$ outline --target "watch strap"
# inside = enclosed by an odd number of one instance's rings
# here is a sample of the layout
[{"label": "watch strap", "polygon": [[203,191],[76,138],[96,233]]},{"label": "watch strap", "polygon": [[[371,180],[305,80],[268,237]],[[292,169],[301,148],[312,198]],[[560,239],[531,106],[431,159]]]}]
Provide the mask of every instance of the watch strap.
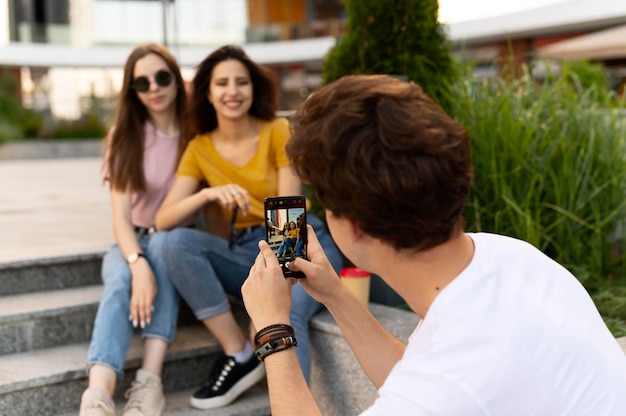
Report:
[{"label": "watch strap", "polygon": [[137,262],[141,257],[146,258],[145,254],[141,252],[135,252],[128,255],[127,260],[128,264],[133,264]]}]

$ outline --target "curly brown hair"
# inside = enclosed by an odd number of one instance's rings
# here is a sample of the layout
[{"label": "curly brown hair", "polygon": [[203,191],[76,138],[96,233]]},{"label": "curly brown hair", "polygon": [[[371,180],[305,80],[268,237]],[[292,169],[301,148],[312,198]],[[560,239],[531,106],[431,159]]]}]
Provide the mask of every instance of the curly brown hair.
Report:
[{"label": "curly brown hair", "polygon": [[321,204],[336,216],[349,218],[357,222],[366,233],[387,243],[396,249],[418,251],[425,250],[443,243],[464,230],[463,209],[473,178],[468,133],[428,97],[419,86],[385,75],[345,76],[317,91],[299,109],[292,120],[292,137],[287,147],[288,154],[301,179],[312,186]]},{"label": "curly brown hair", "polygon": [[271,70],[252,61],[246,53],[239,46],[227,45],[219,48],[207,56],[199,65],[192,82],[192,93],[190,101],[190,111],[193,124],[193,134],[201,134],[210,132],[217,128],[217,116],[214,108],[207,97],[214,68],[220,63],[227,60],[237,60],[245,66],[249,73],[253,88],[253,99],[249,114],[263,120],[268,121],[274,119],[277,108],[277,93],[276,84]]}]

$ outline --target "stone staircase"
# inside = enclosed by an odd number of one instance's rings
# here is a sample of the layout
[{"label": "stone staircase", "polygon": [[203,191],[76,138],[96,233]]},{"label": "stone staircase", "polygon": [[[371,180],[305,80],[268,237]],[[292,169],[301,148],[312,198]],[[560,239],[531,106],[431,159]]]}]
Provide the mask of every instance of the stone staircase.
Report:
[{"label": "stone staircase", "polygon": [[[100,276],[101,254],[93,254],[0,264],[0,416],[77,415],[81,395],[87,384],[85,362],[94,319],[101,293]],[[210,411],[197,411],[189,407],[189,396],[195,388],[203,382],[210,364],[220,352],[220,347],[210,333],[195,321],[187,308],[183,307],[175,341],[168,353],[163,376],[167,402],[166,415],[270,415],[266,386],[261,383],[229,407]],[[116,399],[120,412],[124,402],[123,394],[129,386],[141,361],[141,342],[138,332],[132,343],[125,367],[125,379],[118,384]],[[233,303],[233,309],[242,327],[248,327],[245,312],[239,304]]]},{"label": "stone staircase", "polygon": [[[101,293],[100,276],[101,253],[0,264],[0,416],[44,415],[77,416],[80,397],[87,384],[85,361],[94,319]],[[167,403],[165,415],[182,416],[217,415],[224,416],[265,416],[270,414],[266,385],[262,382],[246,393],[230,406],[219,409],[202,411],[189,408],[189,395],[204,381],[206,370],[221,351],[217,342],[192,316],[183,304],[176,338],[167,355],[163,377]],[[324,310],[311,321],[312,368],[311,389],[325,416],[342,416],[358,414],[372,404],[376,396],[376,391],[363,372],[330,314]],[[420,319],[413,313],[393,307],[370,303],[368,308],[386,329],[405,342]],[[123,394],[129,386],[141,361],[141,342],[137,334],[131,346],[125,367],[125,378],[118,385],[115,399],[120,413],[124,403]],[[234,301],[233,312],[244,329],[249,322],[241,304]],[[626,352],[626,337],[617,340]]]},{"label": "stone staircase", "polygon": [[[77,416],[81,393],[87,386],[85,362],[94,319],[101,293],[100,268],[102,253],[95,253],[0,264],[0,416],[51,416]],[[188,308],[182,304],[176,340],[167,354],[163,377],[167,403],[165,415],[182,416],[217,415],[224,416],[270,416],[267,386],[262,382],[246,393],[230,406],[220,409],[201,411],[189,407],[189,395],[204,381],[206,370],[222,350],[209,332],[196,322]],[[311,389],[326,416],[339,416],[357,414],[371,405],[376,395],[376,391],[363,372],[330,314],[325,311],[317,315],[311,322],[312,367]],[[371,303],[369,309],[387,329],[400,339],[406,340],[419,320],[416,315],[399,309]],[[120,414],[124,403],[123,394],[129,386],[141,361],[141,341],[137,333],[131,345],[125,366],[125,377],[118,385],[115,398]],[[232,306],[238,321],[247,332],[248,319],[240,302],[234,301]]]}]

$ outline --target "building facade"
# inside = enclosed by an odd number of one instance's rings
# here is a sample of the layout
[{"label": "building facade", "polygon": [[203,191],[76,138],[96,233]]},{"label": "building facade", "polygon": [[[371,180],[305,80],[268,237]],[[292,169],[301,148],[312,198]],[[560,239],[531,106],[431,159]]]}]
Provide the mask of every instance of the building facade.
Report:
[{"label": "building facade", "polygon": [[[195,66],[211,51],[224,44],[241,44],[253,59],[273,69],[280,86],[281,109],[293,109],[320,84],[324,55],[346,28],[346,18],[343,0],[0,0],[0,68],[5,68],[20,82],[24,104],[43,112],[51,109],[50,117],[79,118],[94,102],[93,97],[100,97],[99,103],[112,102],[121,84],[121,66],[134,45],[144,42],[160,42],[168,46],[177,57],[187,80],[192,78]],[[474,63],[478,76],[496,76],[503,66],[511,63],[518,69],[524,64],[531,64],[548,47],[626,23],[626,3],[612,0],[571,0],[548,6],[507,15],[448,24],[448,36],[458,59]],[[626,77],[626,52],[620,55],[596,59],[610,65],[622,83]]]},{"label": "building facade", "polygon": [[[76,118],[81,116],[93,102],[88,97],[103,97],[102,103],[111,102],[121,84],[121,68],[128,53],[134,45],[146,42],[159,42],[168,46],[177,57],[186,79],[192,79],[194,66],[215,48],[225,44],[241,44],[252,58],[274,70],[280,86],[281,109],[294,109],[320,81],[323,52],[319,52],[320,47],[328,49],[332,36],[338,36],[343,30],[344,12],[342,0],[40,0],[0,0],[0,6],[8,11],[4,65],[0,46],[0,65],[9,70],[21,84],[24,104],[43,112],[51,108],[50,117]],[[327,38],[320,44],[300,43],[296,41],[323,37]]]}]

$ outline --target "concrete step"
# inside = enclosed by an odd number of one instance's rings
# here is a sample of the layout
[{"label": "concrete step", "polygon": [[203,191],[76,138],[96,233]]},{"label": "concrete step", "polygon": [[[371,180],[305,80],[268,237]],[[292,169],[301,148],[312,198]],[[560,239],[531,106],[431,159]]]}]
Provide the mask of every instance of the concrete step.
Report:
[{"label": "concrete step", "polygon": [[53,290],[97,284],[101,283],[100,272],[103,253],[86,254],[4,263],[0,263],[0,296],[5,296],[19,294]]},{"label": "concrete step", "polygon": [[75,343],[86,342],[90,339],[94,320],[102,290],[102,286],[98,285],[89,286],[5,296],[0,297],[0,355],[12,354],[55,347]]},{"label": "concrete step", "polygon": [[[0,356],[0,416],[73,414],[78,409],[81,395],[87,384],[85,365],[88,343],[81,343],[59,347]],[[219,345],[209,332],[200,325],[188,325],[179,329],[174,343],[168,352],[163,374],[164,390],[174,398],[169,406],[181,415],[188,411],[181,397],[186,396],[188,401],[189,391],[181,393],[185,390],[192,390],[202,384],[213,361],[221,352]],[[123,394],[129,387],[135,372],[141,363],[142,349],[141,341],[137,335],[132,343],[125,366],[125,378],[117,384],[116,402],[123,403]],[[237,404],[242,408],[236,413],[218,413],[223,414],[269,414],[269,406],[262,389],[254,394],[244,404]]]},{"label": "concrete step", "polygon": [[[269,399],[265,382],[261,382],[244,393],[234,402],[230,405],[226,407],[216,409],[202,410],[191,408],[189,404],[190,397],[196,388],[182,390],[165,393],[166,403],[164,415],[169,416],[270,416]],[[116,413],[121,415],[125,401],[119,400],[116,403]],[[76,411],[65,413],[58,416],[78,416],[80,412]]]}]

